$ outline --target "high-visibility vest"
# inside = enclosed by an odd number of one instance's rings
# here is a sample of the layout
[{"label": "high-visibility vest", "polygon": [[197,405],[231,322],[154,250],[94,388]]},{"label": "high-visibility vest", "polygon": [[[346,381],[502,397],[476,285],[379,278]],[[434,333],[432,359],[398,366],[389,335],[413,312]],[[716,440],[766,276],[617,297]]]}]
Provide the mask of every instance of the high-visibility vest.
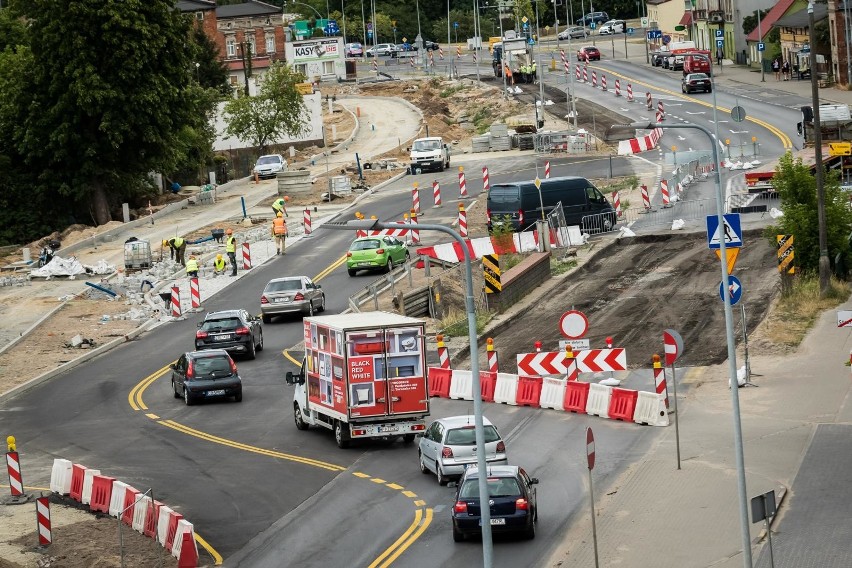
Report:
[{"label": "high-visibility vest", "polygon": [[235,237],[232,235],[226,239],[226,252],[231,253],[235,253],[236,251],[236,241]]},{"label": "high-visibility vest", "polygon": [[286,235],[287,231],[286,224],[283,218],[274,218],[273,221],[273,234],[276,236]]},{"label": "high-visibility vest", "polygon": [[272,205],[273,209],[281,211],[285,208],[285,202],[283,199],[279,198],[280,199],[275,200]]},{"label": "high-visibility vest", "polygon": [[225,269],[226,263],[225,259],[223,258],[217,258],[215,259],[214,260],[214,269],[218,271],[222,271]]},{"label": "high-visibility vest", "polygon": [[186,271],[187,273],[194,272],[198,272],[199,268],[197,260],[193,259],[191,259],[186,262]]},{"label": "high-visibility vest", "polygon": [[173,245],[175,248],[179,248],[183,246],[184,244],[184,239],[180,237],[175,237],[173,240]]}]

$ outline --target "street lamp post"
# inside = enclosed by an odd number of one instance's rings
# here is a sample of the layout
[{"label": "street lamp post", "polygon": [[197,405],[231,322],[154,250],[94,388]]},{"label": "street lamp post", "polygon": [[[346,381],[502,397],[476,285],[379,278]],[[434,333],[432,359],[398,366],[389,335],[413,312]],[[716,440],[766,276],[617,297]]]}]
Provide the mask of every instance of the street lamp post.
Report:
[{"label": "street lamp post", "polygon": [[[758,36],[759,34],[758,44],[763,43],[763,37],[761,24],[762,16],[762,11],[759,7],[758,12]],[[761,71],[761,82],[765,82],[765,75],[763,59],[763,51],[759,49],[759,60]],[[847,46],[848,49],[848,43]]]},{"label": "street lamp post", "polygon": [[483,410],[479,372],[478,338],[476,328],[476,317],[474,301],[471,258],[466,241],[454,230],[446,226],[434,224],[391,224],[371,219],[323,223],[324,228],[339,230],[378,230],[396,228],[425,231],[437,231],[448,235],[459,244],[464,254],[465,276],[465,302],[468,324],[468,339],[470,344],[472,385],[474,409],[476,447],[480,506],[483,558],[483,568],[491,568],[493,560],[493,550],[490,509],[487,505],[489,499],[487,481],[487,465],[485,457]]}]

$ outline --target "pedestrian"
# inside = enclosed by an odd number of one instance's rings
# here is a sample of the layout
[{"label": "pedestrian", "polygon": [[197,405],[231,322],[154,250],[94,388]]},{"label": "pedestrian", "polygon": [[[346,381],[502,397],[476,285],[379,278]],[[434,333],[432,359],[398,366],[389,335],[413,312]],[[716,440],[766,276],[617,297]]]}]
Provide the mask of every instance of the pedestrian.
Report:
[{"label": "pedestrian", "polygon": [[195,255],[190,255],[189,259],[186,263],[186,273],[189,278],[198,278],[199,268],[198,262]]},{"label": "pedestrian", "polygon": [[776,80],[776,81],[780,81],[780,75],[781,65],[778,57],[776,57],[772,62],[772,70],[775,76]]},{"label": "pedestrian", "polygon": [[281,212],[284,216],[288,216],[286,209],[286,199],[282,198],[277,198],[272,204],[273,214],[276,215]]},{"label": "pedestrian", "polygon": [[281,212],[278,212],[276,217],[272,223],[272,236],[275,238],[277,254],[281,255],[285,254],[285,241],[287,234],[287,227]]},{"label": "pedestrian", "polygon": [[185,266],[185,258],[186,242],[184,238],[176,236],[168,240],[168,244],[170,248],[174,253],[174,260],[183,266]]},{"label": "pedestrian", "polygon": [[783,80],[787,82],[790,78],[790,64],[788,60],[784,60],[782,67]]},{"label": "pedestrian", "polygon": [[237,276],[236,249],[236,240],[233,234],[233,230],[229,228],[226,231],[226,253],[230,261],[232,268],[232,273],[229,275],[233,277]]},{"label": "pedestrian", "polygon": [[222,254],[220,253],[216,255],[214,261],[213,259],[214,276],[224,275],[225,270],[226,266],[226,262]]},{"label": "pedestrian", "polygon": [[531,67],[531,73],[530,82],[534,84],[536,83],[537,73],[537,65],[534,61]]}]

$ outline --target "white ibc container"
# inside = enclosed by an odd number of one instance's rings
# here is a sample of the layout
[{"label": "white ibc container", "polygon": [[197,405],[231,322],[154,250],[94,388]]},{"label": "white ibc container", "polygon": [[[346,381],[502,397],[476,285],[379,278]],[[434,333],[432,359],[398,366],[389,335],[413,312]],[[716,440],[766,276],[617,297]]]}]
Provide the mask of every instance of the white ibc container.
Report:
[{"label": "white ibc container", "polygon": [[544,377],[540,399],[540,407],[560,410],[564,410],[563,402],[567,383],[566,379],[548,377]]},{"label": "white ibc container", "polygon": [[454,399],[469,400],[473,400],[473,391],[472,387],[473,383],[473,379],[471,371],[467,370],[453,370],[449,394],[449,398]]},{"label": "white ibc container", "polygon": [[55,459],[53,465],[51,474],[50,487],[51,491],[62,495],[66,495],[70,493],[71,478],[73,465],[70,460],[60,459]]},{"label": "white ibc container", "polygon": [[586,409],[586,414],[599,416],[603,418],[609,418],[608,411],[612,391],[612,387],[592,383],[590,386]]},{"label": "white ibc container", "polygon": [[518,375],[503,373],[498,373],[497,378],[495,383],[494,402],[512,405],[517,405],[516,401],[518,384]]}]

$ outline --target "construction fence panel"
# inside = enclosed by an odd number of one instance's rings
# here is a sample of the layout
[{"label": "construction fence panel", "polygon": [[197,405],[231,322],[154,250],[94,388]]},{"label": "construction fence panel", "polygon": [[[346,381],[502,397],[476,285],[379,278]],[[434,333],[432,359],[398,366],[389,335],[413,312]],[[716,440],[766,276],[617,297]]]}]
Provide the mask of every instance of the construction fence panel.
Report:
[{"label": "construction fence panel", "polygon": [[622,221],[627,224],[637,222],[644,226],[661,225],[668,225],[675,219],[689,220],[706,218],[707,215],[716,214],[716,199],[703,199],[701,200],[693,200],[677,201],[670,208],[654,207],[649,210],[642,208],[632,208],[623,210]]}]

